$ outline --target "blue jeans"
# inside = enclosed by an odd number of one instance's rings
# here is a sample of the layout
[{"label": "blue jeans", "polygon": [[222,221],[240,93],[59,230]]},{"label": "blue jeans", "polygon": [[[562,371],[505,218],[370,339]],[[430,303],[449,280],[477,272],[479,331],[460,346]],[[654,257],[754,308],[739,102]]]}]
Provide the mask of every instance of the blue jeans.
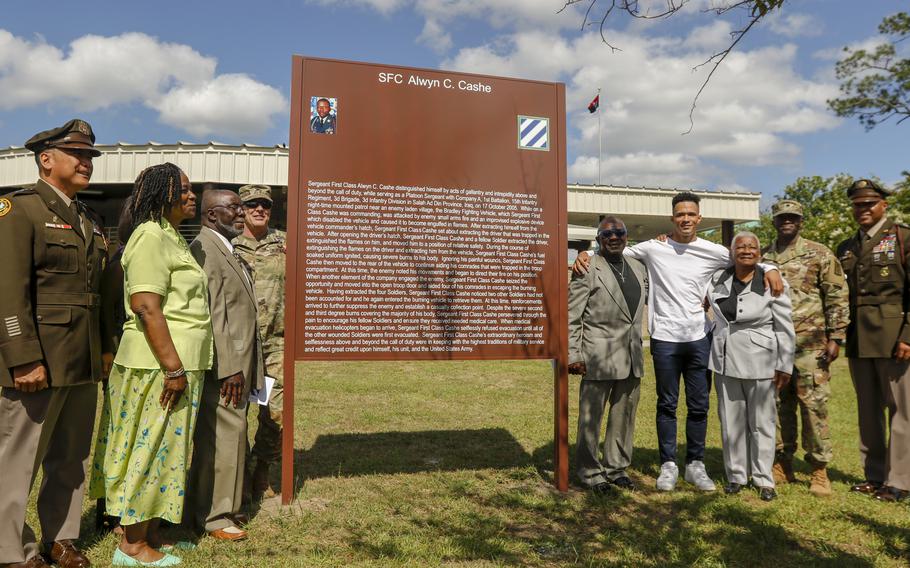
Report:
[{"label": "blue jeans", "polygon": [[685,389],[687,409],[686,426],[686,439],[687,447],[686,464],[696,461],[703,461],[707,426],[710,386],[708,363],[711,340],[709,336],[696,341],[679,343],[651,339],[650,346],[654,366],[658,401],[656,419],[660,459],[661,463],[676,460],[677,440],[677,422],[676,413],[679,396],[679,379],[682,374]]}]

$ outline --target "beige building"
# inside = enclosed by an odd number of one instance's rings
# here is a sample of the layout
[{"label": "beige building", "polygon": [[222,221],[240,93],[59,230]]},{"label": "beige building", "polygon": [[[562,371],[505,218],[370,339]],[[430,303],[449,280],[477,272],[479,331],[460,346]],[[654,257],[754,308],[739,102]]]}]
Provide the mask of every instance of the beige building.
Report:
[{"label": "beige building", "polygon": [[719,230],[724,233],[724,243],[732,239],[732,232],[735,225],[759,220],[761,193],[707,191],[687,188],[656,188],[621,186],[569,184],[567,205],[570,242],[594,238],[595,228],[605,214],[615,215],[623,219],[627,226],[630,240],[637,241],[646,240],[671,229],[672,198],[682,190],[692,191],[701,197],[700,209],[703,219],[700,226],[700,231]]},{"label": "beige building", "polygon": [[[271,186],[277,202],[274,217],[283,221],[287,217],[285,212],[288,169],[288,148],[282,145],[269,147],[242,144],[238,146],[217,143],[197,144],[182,142],[168,144],[150,143],[138,145],[122,143],[95,146],[102,154],[93,161],[94,171],[90,188],[79,193],[81,199],[104,218],[106,227],[111,232],[115,231],[121,203],[130,192],[137,175],[148,166],[168,162],[178,165],[188,176],[196,192],[211,187],[236,189],[245,184],[262,184]],[[37,177],[37,169],[32,152],[22,147],[11,147],[0,151],[0,194],[33,184]],[[198,224],[184,223],[180,230],[190,237],[198,231]]]},{"label": "beige building", "polygon": [[[138,173],[147,166],[167,162],[175,163],[187,173],[196,191],[210,187],[237,188],[250,183],[270,185],[276,197],[276,209],[273,214],[280,227],[286,216],[286,197],[289,159],[287,146],[230,145],[213,142],[198,144],[179,142],[171,144],[150,143],[137,145],[122,143],[96,146],[103,154],[94,160],[94,172],[90,188],[80,193],[80,198],[104,217],[106,226],[112,230],[116,225],[120,204],[129,192]],[[618,215],[625,220],[633,241],[646,239],[670,229],[671,199],[680,189],[570,184],[567,189],[568,236],[570,247],[579,250],[591,245],[601,216],[608,214]],[[726,237],[731,238],[734,225],[759,219],[760,194],[694,190],[701,196],[702,229],[723,229]],[[11,147],[0,151],[0,194],[35,183],[37,175],[33,154],[25,148]],[[189,236],[198,230],[198,225],[185,225],[183,229]]]}]

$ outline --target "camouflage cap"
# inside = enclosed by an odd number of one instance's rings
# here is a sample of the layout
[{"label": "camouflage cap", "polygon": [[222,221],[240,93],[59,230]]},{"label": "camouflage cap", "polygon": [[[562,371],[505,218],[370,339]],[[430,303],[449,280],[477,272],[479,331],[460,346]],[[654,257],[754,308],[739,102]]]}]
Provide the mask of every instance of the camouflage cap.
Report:
[{"label": "camouflage cap", "polygon": [[847,189],[847,197],[850,199],[857,199],[867,197],[874,197],[887,198],[891,192],[883,188],[872,180],[864,179],[858,179]]},{"label": "camouflage cap", "polygon": [[241,201],[245,202],[257,199],[264,199],[272,203],[271,188],[266,185],[246,185],[239,188],[239,193]]},{"label": "camouflage cap", "polygon": [[25,147],[37,154],[51,148],[64,148],[90,150],[94,157],[100,156],[101,152],[94,148],[95,136],[89,123],[80,119],[72,119],[62,126],[37,133],[25,143]]},{"label": "camouflage cap", "polygon": [[803,209],[801,204],[794,200],[785,199],[777,202],[772,206],[772,217],[786,214],[797,215],[801,217],[803,216]]}]

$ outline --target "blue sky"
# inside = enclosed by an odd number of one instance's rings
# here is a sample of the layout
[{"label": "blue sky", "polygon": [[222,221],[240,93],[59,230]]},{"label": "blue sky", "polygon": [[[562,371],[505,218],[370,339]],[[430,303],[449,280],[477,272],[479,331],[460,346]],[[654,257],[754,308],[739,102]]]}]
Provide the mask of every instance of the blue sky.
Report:
[{"label": "blue sky", "polygon": [[601,87],[604,152],[602,179],[605,183],[763,192],[766,203],[798,176],[846,173],[894,182],[909,165],[907,145],[910,123],[888,123],[866,133],[855,120],[839,119],[828,113],[824,101],[838,92],[832,69],[842,46],[873,43],[880,18],[907,6],[899,1],[866,0],[859,11],[856,3],[844,0],[792,0],[777,17],[754,29],[714,77],[697,109],[693,134],[680,135],[688,126],[688,107],[705,71],[691,72],[692,67],[726,44],[729,32],[743,22],[740,13],[723,20],[701,11],[713,0],[692,0],[685,12],[668,21],[644,22],[617,18],[608,26],[608,38],[623,51],[611,53],[594,29],[582,30],[579,6],[556,15],[563,0],[302,0],[197,2],[160,0],[154,3],[100,1],[77,3],[51,0],[8,4],[0,29],[0,147],[19,145],[36,132],[79,116],[92,122],[100,142],[205,141],[270,145],[287,141],[291,54],[297,54],[566,82],[569,181],[596,182],[597,120],[584,109]]}]

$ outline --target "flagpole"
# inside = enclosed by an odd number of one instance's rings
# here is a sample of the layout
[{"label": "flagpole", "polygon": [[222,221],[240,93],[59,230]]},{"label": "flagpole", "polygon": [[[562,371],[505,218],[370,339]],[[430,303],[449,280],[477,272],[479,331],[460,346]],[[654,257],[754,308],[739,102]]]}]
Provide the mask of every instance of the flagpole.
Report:
[{"label": "flagpole", "polygon": [[[601,185],[601,177],[602,169],[601,165],[602,155],[602,144],[601,121],[601,113],[598,107],[597,111],[598,117],[598,139],[599,143],[598,164],[598,185]],[[597,95],[599,103],[599,95],[601,90],[599,87]]]}]

